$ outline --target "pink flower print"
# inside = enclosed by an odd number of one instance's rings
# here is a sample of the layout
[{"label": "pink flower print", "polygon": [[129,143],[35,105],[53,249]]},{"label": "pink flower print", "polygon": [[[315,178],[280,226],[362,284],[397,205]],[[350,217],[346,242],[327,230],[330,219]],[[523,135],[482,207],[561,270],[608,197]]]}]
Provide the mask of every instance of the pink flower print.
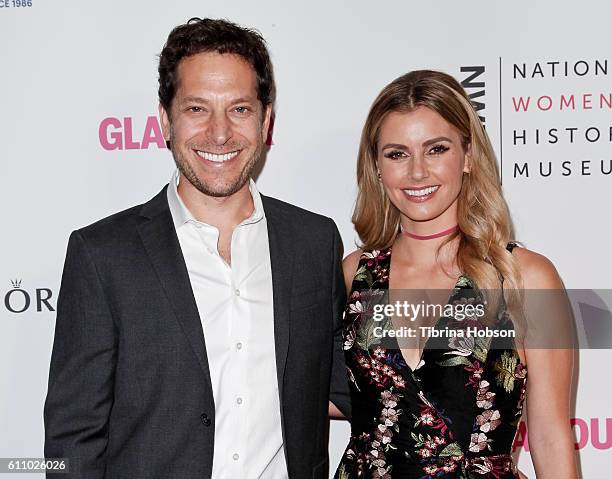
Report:
[{"label": "pink flower print", "polygon": [[473,433],[471,436],[471,442],[469,448],[470,452],[479,452],[487,447],[488,443],[488,437],[483,433]]},{"label": "pink flower print", "polygon": [[486,380],[482,380],[479,385],[479,389],[477,395],[476,402],[478,407],[484,409],[488,409],[492,407],[492,403],[495,393],[488,391],[490,384]]},{"label": "pink flower print", "polygon": [[398,396],[392,393],[388,390],[386,390],[381,393],[381,398],[382,404],[386,407],[393,408],[397,406]]},{"label": "pink flower print", "polygon": [[526,378],[527,374],[527,369],[522,363],[518,363],[515,370],[514,375],[516,379],[522,379]]},{"label": "pink flower print", "polygon": [[428,426],[432,426],[434,422],[434,416],[430,413],[426,413],[428,412],[421,414],[420,418],[422,423],[428,425]]},{"label": "pink flower print", "polygon": [[436,445],[436,446],[441,445],[447,444],[446,443],[446,439],[442,437],[436,436],[435,435],[434,439],[433,439]]},{"label": "pink flower print", "polygon": [[393,379],[394,385],[399,388],[404,388],[405,386],[405,380],[398,375],[397,375],[393,377]]},{"label": "pink flower print", "polygon": [[379,346],[377,346],[372,352],[373,356],[378,359],[382,359],[385,357],[386,353],[385,349]]},{"label": "pink flower print", "polygon": [[432,450],[435,450],[437,446],[433,440],[428,440],[424,442],[425,447]]},{"label": "pink flower print", "polygon": [[422,448],[417,451],[417,452],[421,457],[426,458],[430,457],[432,456],[432,452],[430,449],[426,448]]},{"label": "pink flower print", "polygon": [[375,358],[373,358],[370,360],[373,368],[379,372],[381,371],[384,364]]},{"label": "pink flower print", "polygon": [[385,425],[390,427],[391,426],[398,421],[398,413],[395,409],[389,408],[384,408],[381,413],[381,419],[383,419]]},{"label": "pink flower print", "polygon": [[375,435],[376,441],[374,442],[380,444],[384,445],[388,444],[391,442],[392,434],[391,430],[389,430],[386,426],[382,425],[379,425],[384,427],[383,431],[379,428],[375,431]]},{"label": "pink flower print", "polygon": [[363,307],[362,302],[358,300],[353,303],[349,304],[349,312],[353,314],[359,314],[363,313]]},{"label": "pink flower print", "polygon": [[371,367],[371,365],[369,359],[364,356],[360,355],[357,359],[358,362],[361,367],[366,369],[370,369]]},{"label": "pink flower print", "polygon": [[[388,468],[382,467],[376,467],[376,468],[373,472],[372,478],[376,479],[391,479],[391,475],[388,472]],[[373,465],[377,466],[376,462],[380,462],[379,461],[375,461],[374,460]],[[381,461],[383,465],[384,465],[384,461]]]},{"label": "pink flower print", "polygon": [[486,433],[495,429],[501,424],[500,416],[500,412],[497,410],[493,410],[489,409],[484,411],[481,415],[477,415],[476,422],[480,427],[480,431],[484,432]]},{"label": "pink flower print", "polygon": [[426,474],[432,475],[438,472],[438,467],[435,465],[426,465],[423,469]]},{"label": "pink flower print", "polygon": [[343,348],[345,350],[350,350],[353,346],[356,336],[354,328],[350,328],[348,332],[345,337]]}]

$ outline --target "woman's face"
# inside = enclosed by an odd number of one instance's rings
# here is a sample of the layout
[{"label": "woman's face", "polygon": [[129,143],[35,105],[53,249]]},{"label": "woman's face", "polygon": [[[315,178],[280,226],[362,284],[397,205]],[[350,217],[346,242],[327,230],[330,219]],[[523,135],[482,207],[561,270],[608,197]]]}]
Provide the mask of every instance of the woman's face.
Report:
[{"label": "woman's face", "polygon": [[432,227],[451,227],[457,223],[457,200],[462,184],[463,172],[469,172],[469,164],[459,131],[440,115],[427,107],[421,106],[409,112],[390,112],[381,125],[378,146],[377,160],[383,187],[390,200],[402,214],[404,222],[432,222]]}]

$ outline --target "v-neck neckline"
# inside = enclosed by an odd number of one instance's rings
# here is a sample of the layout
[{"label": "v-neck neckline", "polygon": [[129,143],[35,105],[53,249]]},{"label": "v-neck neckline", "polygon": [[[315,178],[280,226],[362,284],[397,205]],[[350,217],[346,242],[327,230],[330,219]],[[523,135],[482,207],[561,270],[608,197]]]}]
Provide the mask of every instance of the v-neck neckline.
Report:
[{"label": "v-neck neckline", "polygon": [[[406,360],[396,337],[393,337],[393,341],[400,355],[402,360],[409,372],[412,375],[419,369],[422,364],[425,352],[429,343],[432,338],[430,334],[423,344],[423,348],[421,348],[418,360],[414,368]],[[461,273],[454,285],[451,289],[447,301],[441,306],[443,308],[450,303],[457,293],[460,288],[461,279],[470,280],[465,274]],[[387,297],[389,297],[391,273],[392,272],[391,265],[392,267],[393,248],[389,246],[388,250],[389,254],[388,261],[388,275],[386,281],[385,288],[388,292]],[[433,325],[431,326],[434,330],[438,330],[443,319],[450,319],[442,315],[437,318]]]}]

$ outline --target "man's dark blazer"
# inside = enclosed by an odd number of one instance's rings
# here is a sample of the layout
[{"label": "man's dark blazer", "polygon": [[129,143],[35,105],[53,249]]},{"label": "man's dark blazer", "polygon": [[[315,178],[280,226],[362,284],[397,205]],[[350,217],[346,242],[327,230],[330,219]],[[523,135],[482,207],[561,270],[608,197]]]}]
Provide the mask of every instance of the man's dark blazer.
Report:
[{"label": "man's dark blazer", "polygon": [[[45,457],[69,457],[70,474],[48,474],[48,477],[94,479],[202,479],[211,477],[214,444],[215,410],[205,343],[216,340],[212,336],[205,339],[187,271],[169,209],[165,187],[154,199],[71,233],[58,300],[56,326],[45,409]],[[341,268],[341,241],[334,221],[272,198],[262,197],[268,228],[272,275],[275,348],[285,454],[290,479],[328,478],[328,398],[348,416],[350,412],[349,394],[341,341],[341,312],[346,300]]]}]

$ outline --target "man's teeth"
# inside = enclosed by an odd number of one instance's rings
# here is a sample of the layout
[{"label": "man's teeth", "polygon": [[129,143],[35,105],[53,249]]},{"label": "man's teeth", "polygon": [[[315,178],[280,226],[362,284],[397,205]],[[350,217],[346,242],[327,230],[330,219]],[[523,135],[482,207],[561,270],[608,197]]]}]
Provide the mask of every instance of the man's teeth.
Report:
[{"label": "man's teeth", "polygon": [[432,193],[436,191],[439,187],[440,186],[433,186],[431,187],[425,188],[418,190],[409,189],[403,190],[410,196],[424,196]]},{"label": "man's teeth", "polygon": [[201,157],[207,160],[215,162],[224,162],[229,160],[233,158],[238,155],[239,151],[230,152],[225,154],[215,154],[203,151],[197,151],[196,149],[197,154]]}]

